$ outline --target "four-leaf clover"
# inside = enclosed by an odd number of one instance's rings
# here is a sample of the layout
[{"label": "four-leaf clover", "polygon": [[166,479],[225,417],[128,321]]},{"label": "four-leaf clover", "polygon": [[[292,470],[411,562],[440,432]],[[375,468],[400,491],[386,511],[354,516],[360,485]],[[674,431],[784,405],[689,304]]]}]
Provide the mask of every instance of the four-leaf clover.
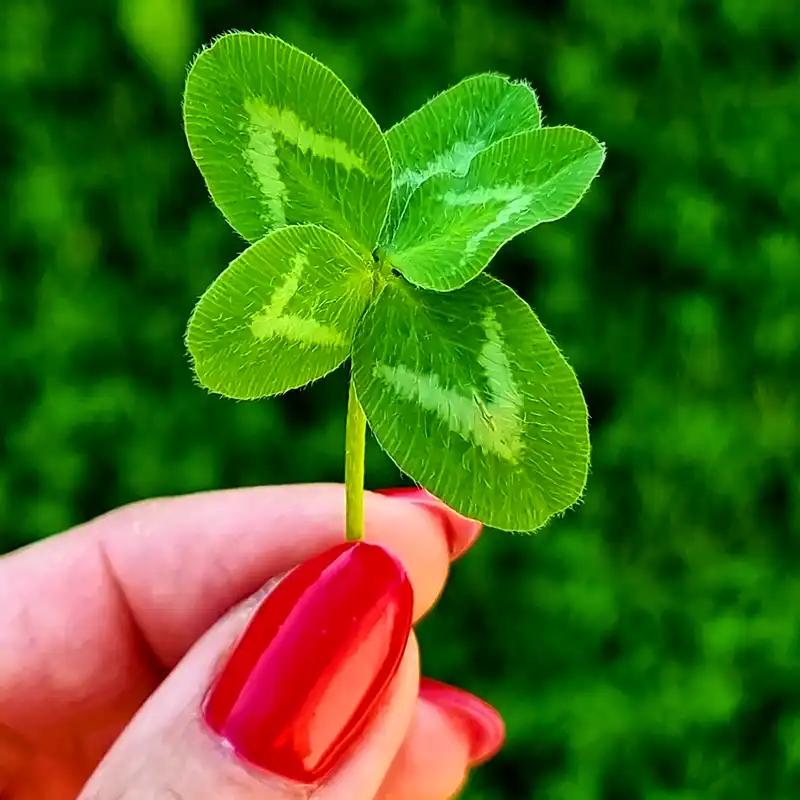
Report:
[{"label": "four-leaf clover", "polygon": [[326,66],[271,35],[234,33],[220,37],[197,57],[187,79],[184,114],[188,142],[213,199],[233,227],[251,244],[205,292],[190,320],[187,341],[199,381],[208,389],[233,398],[256,399],[284,392],[320,378],[352,357],[352,387],[377,440],[404,472],[462,514],[507,530],[533,530],[577,501],[585,485],[589,453],[587,411],[577,378],[529,306],[510,289],[482,272],[502,245],[520,232],[564,216],[579,202],[604,160],[604,148],[591,135],[570,127],[542,127],[538,102],[529,86],[492,73],[473,76],[447,90],[385,133],[351,92]]}]

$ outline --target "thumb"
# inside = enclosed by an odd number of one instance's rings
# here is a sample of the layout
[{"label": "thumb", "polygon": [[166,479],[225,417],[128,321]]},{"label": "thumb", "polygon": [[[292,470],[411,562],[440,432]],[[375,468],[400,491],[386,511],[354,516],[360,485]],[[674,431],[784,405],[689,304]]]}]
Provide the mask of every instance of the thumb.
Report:
[{"label": "thumb", "polygon": [[373,800],[409,728],[418,693],[419,672],[416,642],[410,635],[413,601],[411,586],[400,562],[378,544],[342,544],[297,567],[266,589],[266,596],[237,608],[205,634],[140,710],[85,786],[79,800],[141,800],[159,798],[293,800],[313,795],[320,800]]}]

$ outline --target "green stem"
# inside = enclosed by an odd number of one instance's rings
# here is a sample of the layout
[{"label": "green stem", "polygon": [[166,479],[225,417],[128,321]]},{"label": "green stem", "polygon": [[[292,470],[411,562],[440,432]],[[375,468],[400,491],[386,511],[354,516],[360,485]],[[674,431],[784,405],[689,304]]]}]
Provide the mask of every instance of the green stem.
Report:
[{"label": "green stem", "polygon": [[359,541],[364,539],[364,501],[363,497],[364,483],[366,421],[363,409],[355,393],[352,376],[349,389],[346,431],[345,480],[346,494],[346,541]]}]

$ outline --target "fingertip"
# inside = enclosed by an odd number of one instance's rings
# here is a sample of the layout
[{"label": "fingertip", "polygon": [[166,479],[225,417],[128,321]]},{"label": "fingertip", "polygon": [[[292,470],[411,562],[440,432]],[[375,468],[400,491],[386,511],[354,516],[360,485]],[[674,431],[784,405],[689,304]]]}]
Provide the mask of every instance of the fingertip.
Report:
[{"label": "fingertip", "polygon": [[477,696],[458,688],[429,678],[422,678],[420,682],[420,698],[438,707],[465,735],[469,743],[469,758],[470,766],[481,764],[493,757],[501,748],[505,740],[505,724],[499,712],[489,704]]},{"label": "fingertip", "polygon": [[450,558],[445,526],[442,519],[425,508],[415,504],[399,502],[395,499],[376,493],[368,492],[365,496],[365,514],[368,539],[384,545],[398,557],[405,567],[415,593],[414,619],[419,620],[435,603],[442,591],[449,571]]},{"label": "fingertip", "polygon": [[388,497],[396,498],[425,509],[441,523],[448,547],[450,560],[455,560],[463,555],[474,543],[483,528],[482,523],[464,516],[453,509],[422,487],[413,486],[378,490],[378,494]]},{"label": "fingertip", "polygon": [[408,733],[377,795],[376,800],[439,800],[455,796],[466,779],[469,766],[470,742],[467,733],[462,726],[456,724],[442,708],[420,696],[417,701]]}]

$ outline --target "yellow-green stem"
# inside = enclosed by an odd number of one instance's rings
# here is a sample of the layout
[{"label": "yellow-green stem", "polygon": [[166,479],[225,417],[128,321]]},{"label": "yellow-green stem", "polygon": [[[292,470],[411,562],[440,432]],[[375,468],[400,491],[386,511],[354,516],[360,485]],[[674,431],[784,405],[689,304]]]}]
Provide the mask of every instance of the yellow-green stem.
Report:
[{"label": "yellow-green stem", "polygon": [[349,390],[346,431],[345,481],[346,491],[346,541],[359,541],[364,539],[364,477],[366,422],[364,412],[356,395],[351,377]]}]

